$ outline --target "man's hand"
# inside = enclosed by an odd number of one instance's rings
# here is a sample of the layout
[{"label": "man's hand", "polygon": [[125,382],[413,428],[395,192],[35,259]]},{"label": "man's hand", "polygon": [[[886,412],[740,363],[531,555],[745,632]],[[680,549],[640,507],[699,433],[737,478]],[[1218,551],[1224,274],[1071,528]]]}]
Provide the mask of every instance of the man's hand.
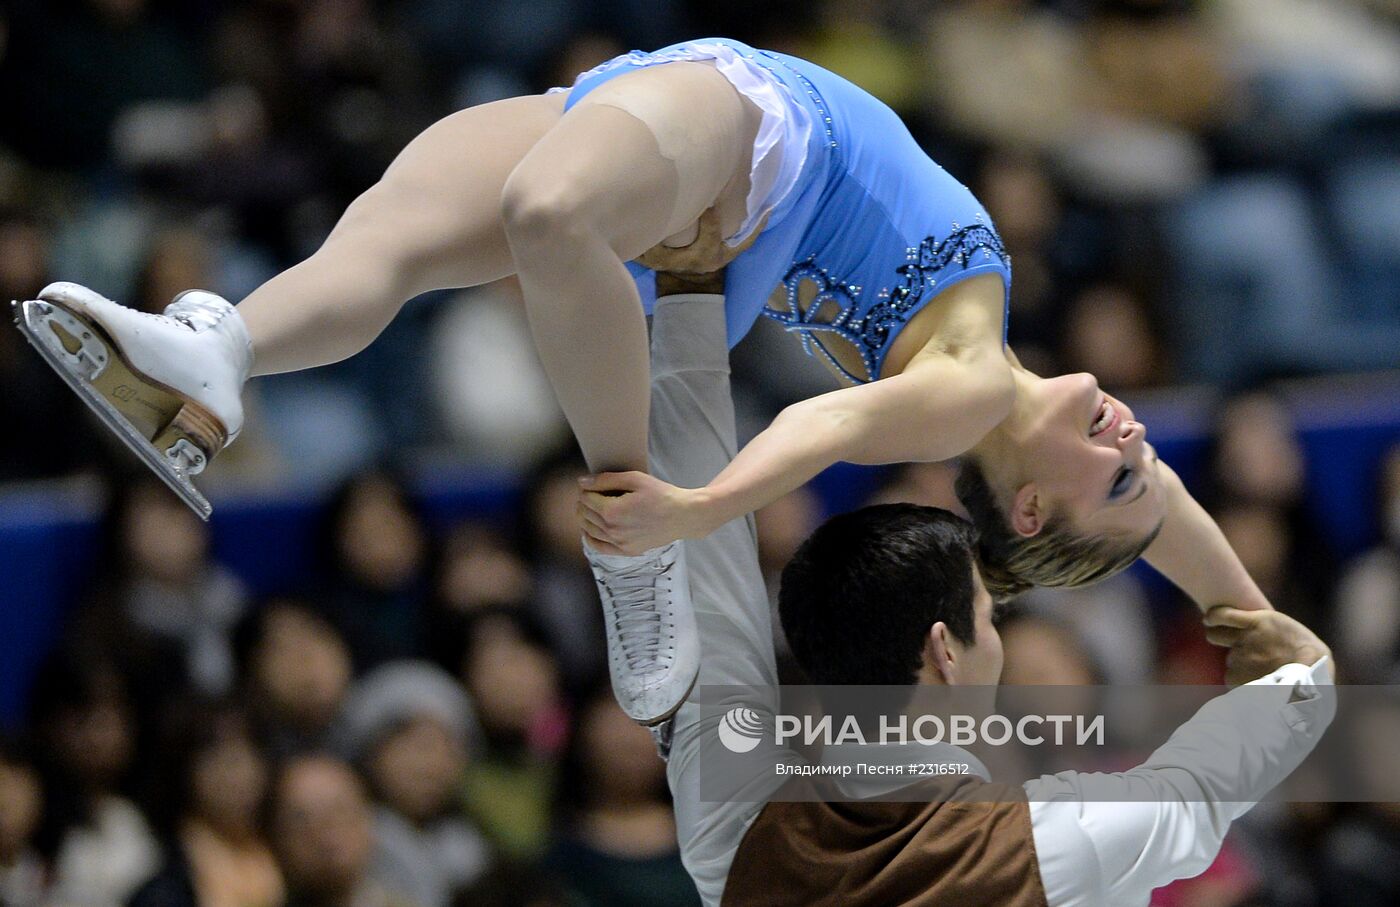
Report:
[{"label": "man's hand", "polygon": [[686,245],[675,247],[658,244],[637,257],[635,261],[657,272],[670,272],[692,275],[706,275],[721,270],[751,246],[767,226],[767,213],[744,242],[732,248],[725,242],[718,211],[711,206],[697,220],[697,236]]},{"label": "man's hand", "polygon": [[577,514],[590,545],[600,553],[635,555],[677,539],[702,537],[717,527],[710,524],[704,507],[705,489],[683,489],[640,472],[606,473],[581,479]]},{"label": "man's hand", "polygon": [[1285,664],[1296,663],[1311,666],[1323,657],[1331,655],[1330,649],[1308,628],[1289,616],[1273,610],[1242,610],[1226,606],[1218,606],[1209,610],[1204,617],[1207,640],[1213,644],[1230,647],[1227,663],[1226,684],[1235,686],[1266,676]]}]

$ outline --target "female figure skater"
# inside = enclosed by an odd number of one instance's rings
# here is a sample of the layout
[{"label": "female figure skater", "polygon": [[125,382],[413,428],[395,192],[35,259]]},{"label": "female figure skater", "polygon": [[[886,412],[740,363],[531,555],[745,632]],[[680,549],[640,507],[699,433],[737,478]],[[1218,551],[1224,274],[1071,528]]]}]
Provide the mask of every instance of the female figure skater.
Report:
[{"label": "female figure skater", "polygon": [[[1151,452],[1131,411],[1082,374],[1043,380],[1020,368],[1004,345],[1009,260],[992,223],[970,192],[925,155],[893,112],[854,85],[806,61],[716,37],[618,58],[580,76],[571,90],[498,101],[452,114],[413,140],[374,186],[352,204],[319,251],[234,306],[205,290],[184,292],[161,316],[141,315],[74,284],[53,284],[23,308],[19,322],[48,360],[131,447],[206,516],[209,508],[188,480],[241,428],[240,388],[249,376],[304,369],[346,358],[368,345],[408,299],[425,291],[518,277],[541,360],[591,469],[619,473],[595,480],[598,492],[633,492],[580,510],[606,613],[613,686],[631,717],[659,724],[685,699],[699,660],[679,537],[698,534],[772,501],[838,460],[869,463],[967,458],[961,488],[998,590],[1089,582],[1122,569],[1152,544],[1150,558],[1197,600],[1267,607],[1216,529]],[[655,270],[702,273],[724,269],[727,327],[732,346],[762,313],[782,322],[852,385],[789,408],[706,489],[684,491],[645,477],[649,390],[647,335],[642,313],[655,302]]]}]

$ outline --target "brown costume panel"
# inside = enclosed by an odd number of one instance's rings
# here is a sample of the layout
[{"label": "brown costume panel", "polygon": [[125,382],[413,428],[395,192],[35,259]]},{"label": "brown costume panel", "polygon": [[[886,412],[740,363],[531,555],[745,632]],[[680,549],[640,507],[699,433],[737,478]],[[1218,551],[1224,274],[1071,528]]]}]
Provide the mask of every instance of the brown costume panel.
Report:
[{"label": "brown costume panel", "polygon": [[[926,784],[929,800],[916,802],[769,802],[756,817],[736,852],[722,900],[724,907],[840,905],[844,907],[911,905],[974,907],[1047,907],[1034,848],[1028,804],[1020,788],[995,789],[980,779],[963,777]],[[794,785],[811,786],[820,782],[799,778],[784,791],[791,800]]]}]

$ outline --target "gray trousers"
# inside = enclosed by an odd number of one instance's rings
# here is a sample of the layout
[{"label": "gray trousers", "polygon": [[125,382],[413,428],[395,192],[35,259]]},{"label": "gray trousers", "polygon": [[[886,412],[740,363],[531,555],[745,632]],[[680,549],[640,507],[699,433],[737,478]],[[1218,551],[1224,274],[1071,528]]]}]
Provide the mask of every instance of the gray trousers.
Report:
[{"label": "gray trousers", "polygon": [[[657,302],[652,328],[652,381],[650,457],[654,474],[682,488],[708,484],[735,456],[737,445],[734,410],[729,385],[729,365],[723,296],[713,295],[668,296]],[[694,698],[705,698],[707,686],[765,688],[776,691],[777,681],[768,597],[758,560],[754,522],[751,516],[731,521],[703,539],[685,541],[692,595],[701,645],[700,671]],[[761,806],[762,796],[744,796],[741,801],[703,802],[699,769],[708,752],[721,745],[716,731],[717,713],[692,701],[682,706],[674,718],[668,779],[673,796],[682,859],[706,904],[718,904],[737,845]],[[766,775],[753,783],[778,785]],[[742,704],[753,705],[751,693]]]}]

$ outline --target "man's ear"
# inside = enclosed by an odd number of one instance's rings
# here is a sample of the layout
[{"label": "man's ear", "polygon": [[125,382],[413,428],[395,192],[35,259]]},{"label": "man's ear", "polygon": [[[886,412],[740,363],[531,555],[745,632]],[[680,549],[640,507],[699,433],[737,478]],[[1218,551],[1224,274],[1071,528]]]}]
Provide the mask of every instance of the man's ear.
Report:
[{"label": "man's ear", "polygon": [[1013,499],[1009,514],[1011,526],[1016,533],[1023,537],[1032,537],[1040,533],[1044,526],[1044,514],[1037,487],[1034,482],[1028,482],[1017,491]]},{"label": "man's ear", "polygon": [[925,664],[935,672],[937,679],[946,685],[956,685],[958,674],[957,662],[958,654],[953,650],[952,636],[944,622],[940,621],[933,624],[926,638],[925,653]]}]

